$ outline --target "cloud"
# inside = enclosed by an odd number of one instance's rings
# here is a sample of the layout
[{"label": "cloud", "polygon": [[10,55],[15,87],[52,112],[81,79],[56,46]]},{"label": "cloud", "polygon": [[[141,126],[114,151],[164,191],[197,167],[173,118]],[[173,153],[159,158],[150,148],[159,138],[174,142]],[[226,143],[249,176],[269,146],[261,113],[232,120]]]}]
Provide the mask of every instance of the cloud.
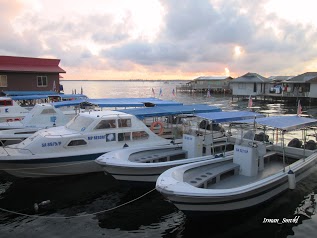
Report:
[{"label": "cloud", "polygon": [[[150,29],[148,24],[144,29],[139,24],[141,19],[136,20],[134,12],[128,8],[121,9],[120,14],[116,11],[97,9],[98,1],[91,0],[91,4],[96,3],[92,9],[63,13],[61,9],[55,9],[56,17],[48,16],[40,10],[60,5],[58,0],[53,5],[48,1],[40,2],[44,4],[38,12],[28,8],[16,1],[1,0],[0,17],[0,41],[1,47],[0,54],[39,57],[48,56],[61,58],[64,67],[84,67],[97,70],[111,70],[126,71],[139,70],[169,74],[177,72],[177,75],[201,72],[224,72],[224,68],[228,67],[232,73],[238,76],[250,71],[268,75],[289,74],[300,73],[306,64],[312,65],[317,56],[317,46],[314,41],[317,37],[316,25],[291,21],[279,17],[278,13],[265,11],[268,0],[253,1],[237,0],[183,0],[181,4],[176,0],[159,1],[163,9],[162,23],[156,26],[155,34],[149,39],[144,31]],[[234,49],[238,45],[242,50],[241,55],[234,57]]]}]

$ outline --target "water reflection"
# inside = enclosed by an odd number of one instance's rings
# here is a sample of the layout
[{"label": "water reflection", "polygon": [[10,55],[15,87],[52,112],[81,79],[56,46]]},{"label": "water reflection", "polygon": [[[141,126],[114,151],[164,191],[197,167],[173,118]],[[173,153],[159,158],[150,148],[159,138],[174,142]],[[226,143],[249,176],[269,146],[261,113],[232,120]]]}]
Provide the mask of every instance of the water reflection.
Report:
[{"label": "water reflection", "polygon": [[[24,217],[0,212],[0,219],[1,236],[6,237],[146,237],[251,237],[284,237],[292,235],[306,237],[311,237],[315,236],[317,229],[316,200],[317,188],[317,172],[315,169],[314,173],[298,184],[296,191],[288,191],[267,203],[255,208],[227,215],[217,215],[196,219],[192,219],[176,209],[172,204],[164,200],[162,196],[156,191],[141,199],[115,210],[91,216],[69,219],[49,219]],[[30,214],[37,214],[49,216],[67,216],[91,214],[114,207],[137,198],[154,187],[139,188],[134,186],[124,185],[109,176],[100,173],[93,174],[45,179],[17,179],[0,174],[0,207]],[[165,84],[158,82],[81,82],[62,82],[68,94],[76,87],[78,92],[83,85],[85,94],[92,98],[113,97],[153,97],[151,91],[153,87],[157,95],[161,87],[163,91],[163,99],[177,100],[186,104],[197,103],[205,103],[220,107],[224,110],[246,110],[248,101],[232,101],[231,96],[214,95],[210,98],[200,93],[194,94],[178,93],[175,98],[171,92],[175,84]],[[271,115],[296,114],[296,105],[287,105],[280,103],[262,103],[254,100],[255,111]],[[263,224],[263,218],[293,218],[297,213],[300,217],[300,224]],[[317,117],[317,106],[303,105],[304,115]],[[34,204],[45,200],[50,200],[51,204],[37,213],[33,210]],[[301,132],[290,133],[290,138],[296,137],[301,138]]]}]

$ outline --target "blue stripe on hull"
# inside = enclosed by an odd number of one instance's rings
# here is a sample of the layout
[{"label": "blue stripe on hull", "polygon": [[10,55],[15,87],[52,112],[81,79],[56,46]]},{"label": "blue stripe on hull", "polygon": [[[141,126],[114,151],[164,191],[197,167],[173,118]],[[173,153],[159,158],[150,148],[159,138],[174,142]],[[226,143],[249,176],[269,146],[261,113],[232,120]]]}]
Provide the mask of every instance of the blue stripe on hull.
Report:
[{"label": "blue stripe on hull", "polygon": [[81,155],[62,157],[49,158],[33,159],[29,159],[11,160],[13,159],[7,160],[0,160],[0,164],[3,163],[9,164],[7,163],[16,164],[42,164],[48,163],[46,164],[53,163],[73,162],[82,161],[88,161],[97,159],[100,156],[104,154],[105,153],[98,153],[94,154],[91,154]]}]

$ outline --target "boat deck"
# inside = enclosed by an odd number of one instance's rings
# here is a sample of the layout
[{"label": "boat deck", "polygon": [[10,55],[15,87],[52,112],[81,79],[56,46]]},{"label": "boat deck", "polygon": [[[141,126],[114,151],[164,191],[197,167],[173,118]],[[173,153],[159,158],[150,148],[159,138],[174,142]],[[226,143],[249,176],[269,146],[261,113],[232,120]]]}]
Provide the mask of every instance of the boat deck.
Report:
[{"label": "boat deck", "polygon": [[270,160],[270,162],[266,163],[263,171],[259,172],[257,176],[247,176],[241,175],[229,176],[223,179],[215,184],[211,184],[206,188],[211,189],[228,189],[238,187],[252,183],[270,176],[283,169],[283,164],[282,160],[278,160],[274,159],[275,160]]},{"label": "boat deck", "polygon": [[130,155],[129,160],[134,162],[147,163],[151,163],[168,161],[173,160],[180,157],[182,158],[186,158],[188,153],[180,148],[167,148],[165,149],[158,149],[138,152]]}]

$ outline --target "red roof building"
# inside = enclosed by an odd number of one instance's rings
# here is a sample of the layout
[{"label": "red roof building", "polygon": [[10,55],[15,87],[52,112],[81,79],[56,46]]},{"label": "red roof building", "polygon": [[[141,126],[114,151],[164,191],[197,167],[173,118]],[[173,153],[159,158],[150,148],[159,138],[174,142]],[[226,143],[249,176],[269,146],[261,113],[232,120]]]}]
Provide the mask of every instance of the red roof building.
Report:
[{"label": "red roof building", "polygon": [[66,71],[59,67],[60,59],[32,58],[27,57],[5,56],[0,56],[0,91],[55,91],[59,92],[60,78],[60,73],[66,73]]}]

